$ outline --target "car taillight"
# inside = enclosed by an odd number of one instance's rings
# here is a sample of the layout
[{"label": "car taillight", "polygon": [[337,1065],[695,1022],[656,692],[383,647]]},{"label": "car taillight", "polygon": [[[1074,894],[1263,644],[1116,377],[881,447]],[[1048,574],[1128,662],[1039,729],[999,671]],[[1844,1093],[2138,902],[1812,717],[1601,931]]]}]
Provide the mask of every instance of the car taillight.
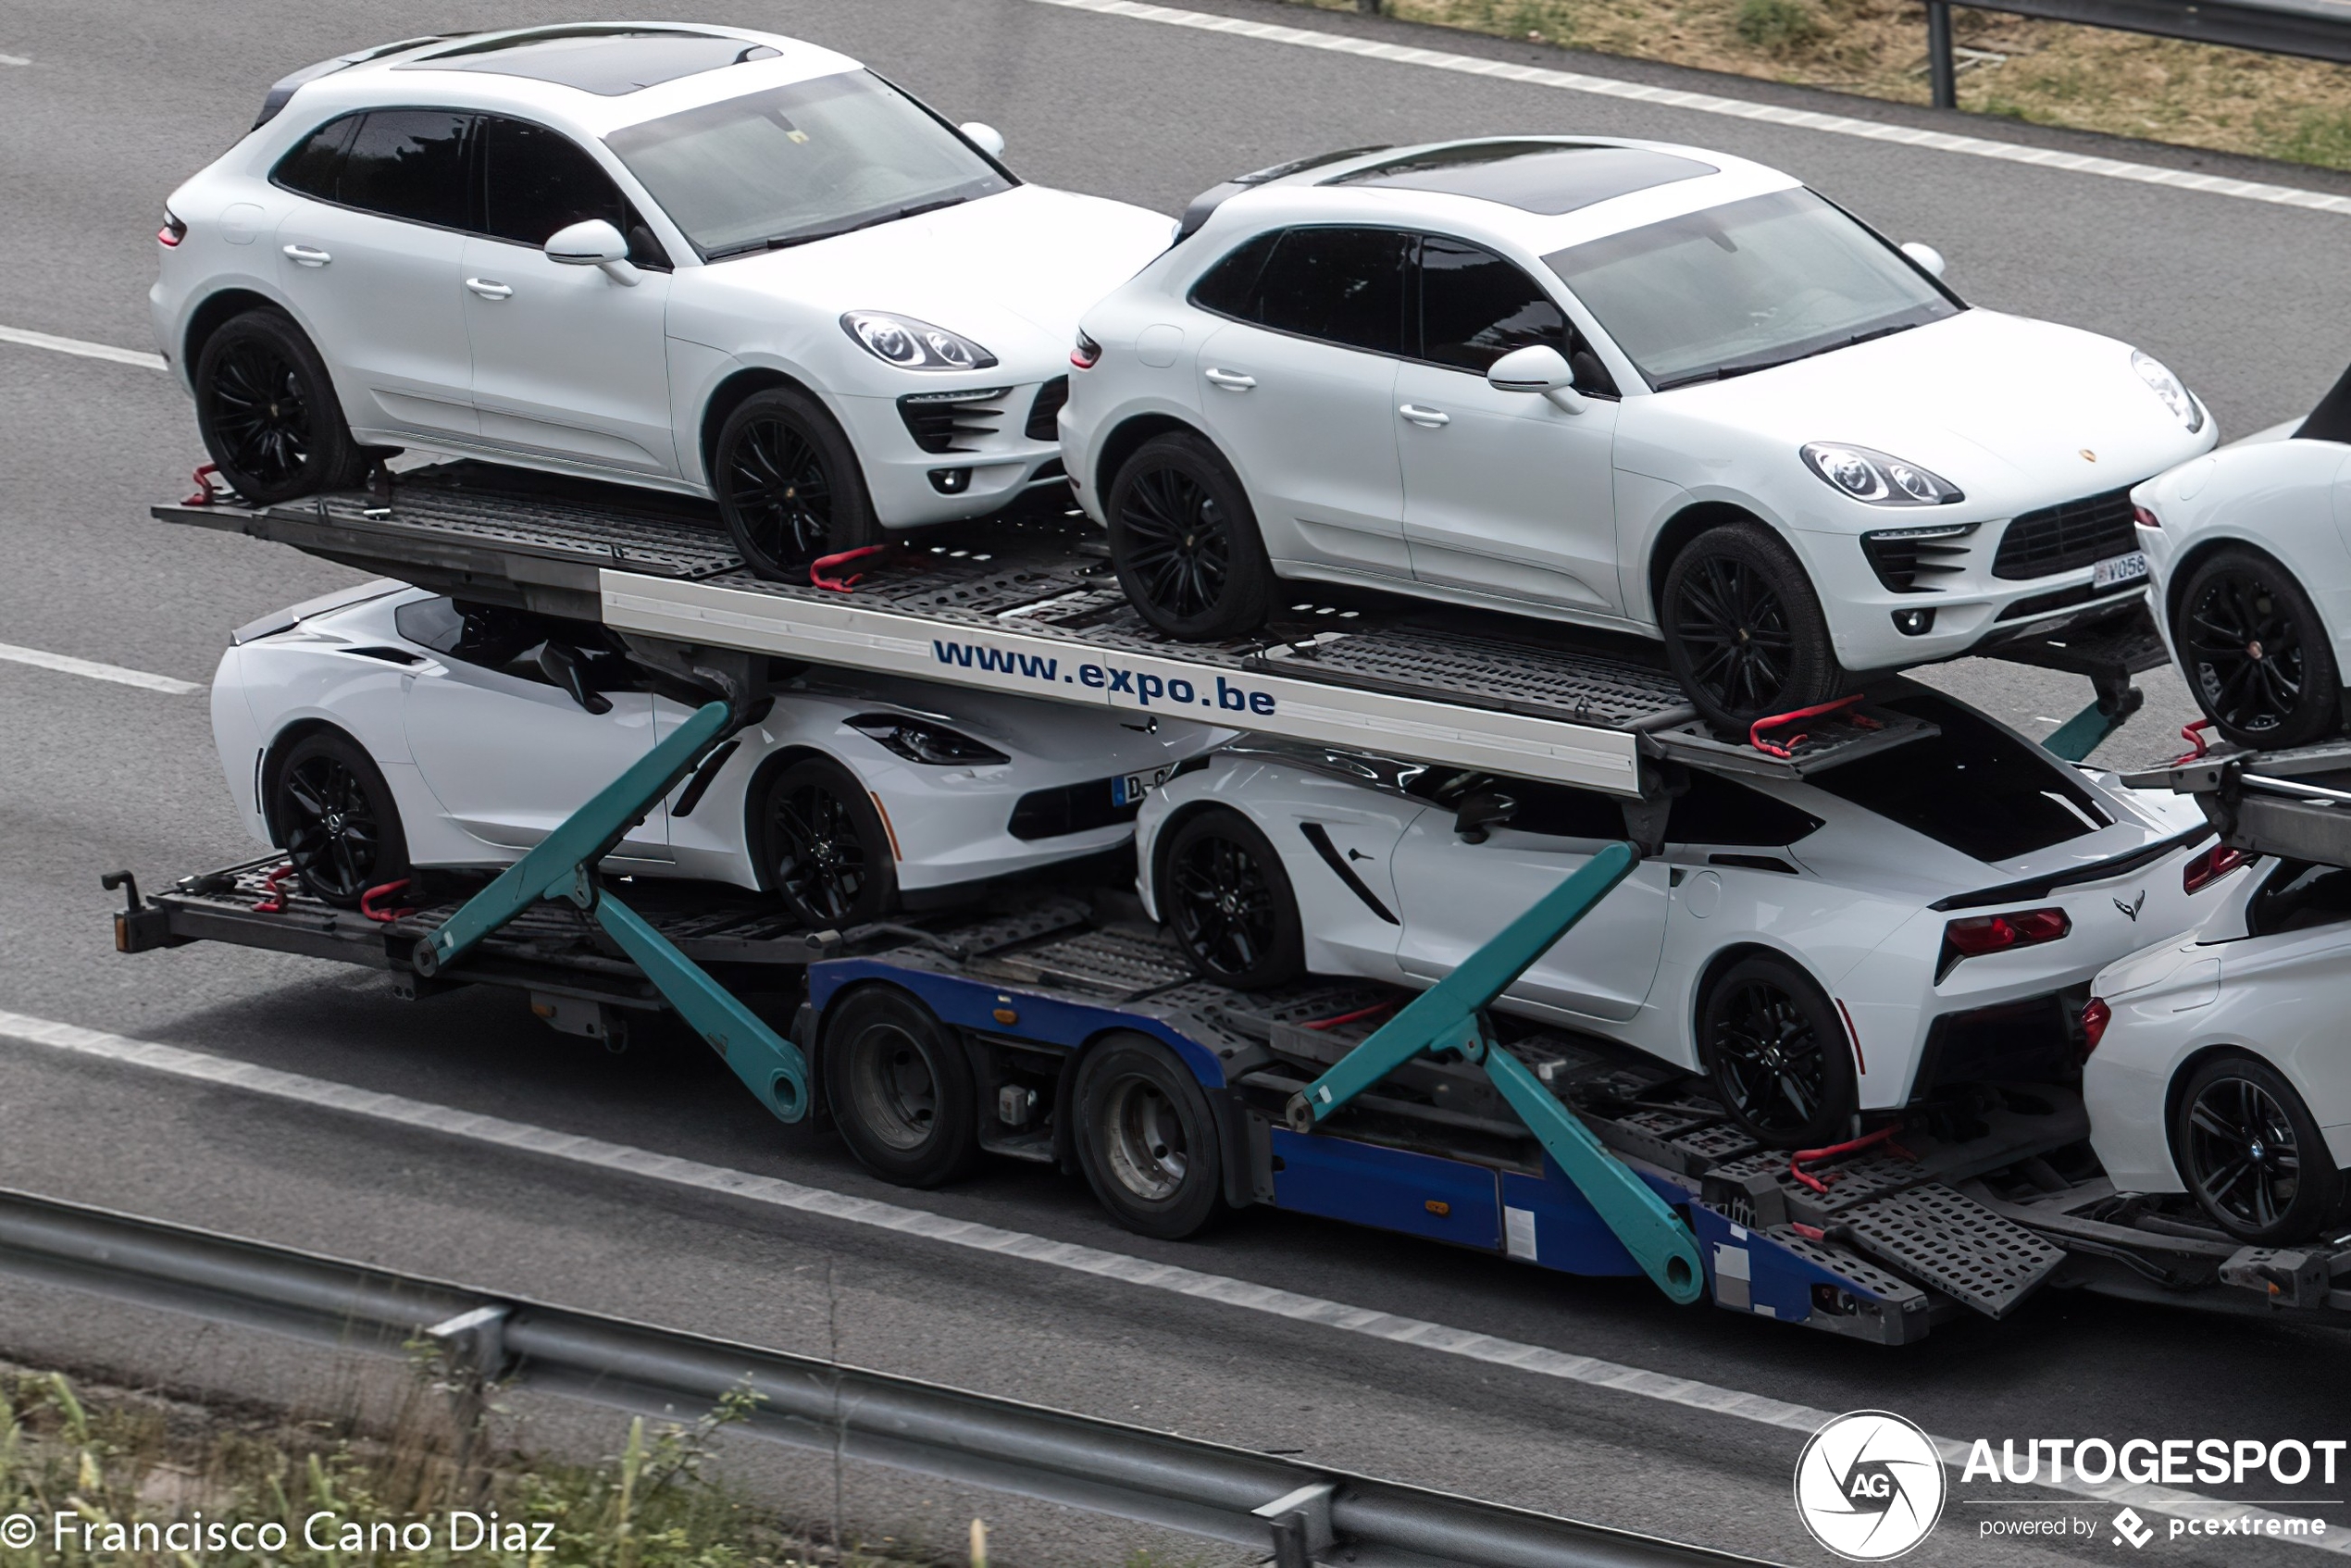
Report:
[{"label": "car taillight", "polygon": [[2137,526],[2159,530],[2162,526],[2158,516],[2146,507],[2134,505],[2133,509],[2134,520]]},{"label": "car taillight", "polygon": [[2063,938],[2071,931],[2071,919],[2062,908],[2050,907],[2021,912],[1959,919],[1947,924],[1938,979],[1962,959],[2050,942]]},{"label": "car taillight", "polygon": [[167,247],[176,247],[184,238],[187,232],[187,224],[167,207],[165,211],[164,221],[156,235],[158,243]]},{"label": "car taillight", "polygon": [[2111,1021],[2112,1015],[2110,1006],[2101,998],[2092,997],[2085,1005],[2081,1015],[2081,1023],[2084,1042],[2084,1053],[2095,1051]]},{"label": "car taillight", "polygon": [[2242,866],[2247,858],[2242,851],[2217,844],[2183,865],[2183,877],[2184,892],[2193,894]]},{"label": "car taillight", "polygon": [[1102,353],[1101,346],[1081,330],[1076,336],[1076,343],[1069,356],[1070,363],[1076,368],[1081,370],[1092,368],[1099,361]]}]

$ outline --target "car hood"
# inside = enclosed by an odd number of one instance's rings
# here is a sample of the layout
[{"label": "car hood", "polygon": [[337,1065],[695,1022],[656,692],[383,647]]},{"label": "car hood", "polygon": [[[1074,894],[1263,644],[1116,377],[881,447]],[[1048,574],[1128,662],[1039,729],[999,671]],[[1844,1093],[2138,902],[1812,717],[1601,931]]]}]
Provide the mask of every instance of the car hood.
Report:
[{"label": "car hood", "polygon": [[1127,204],[1028,184],[938,211],[790,249],[723,260],[706,268],[710,286],[764,297],[800,309],[887,311],[904,315],[969,336],[1001,357],[1043,344],[1055,357],[1067,352],[1082,313],[1167,248],[1176,229],[1173,219]]},{"label": "car hood", "polygon": [[2190,433],[2133,369],[2131,346],[2088,331],[1982,309],[1971,309],[1943,320],[1750,375],[1626,401],[1624,420],[1677,424],[1686,420],[1730,428],[1794,451],[1810,441],[1868,446],[1934,470],[1978,502],[2013,501],[2027,506],[2126,486],[2193,455],[2211,443],[2215,429],[2208,412],[2201,430]]}]

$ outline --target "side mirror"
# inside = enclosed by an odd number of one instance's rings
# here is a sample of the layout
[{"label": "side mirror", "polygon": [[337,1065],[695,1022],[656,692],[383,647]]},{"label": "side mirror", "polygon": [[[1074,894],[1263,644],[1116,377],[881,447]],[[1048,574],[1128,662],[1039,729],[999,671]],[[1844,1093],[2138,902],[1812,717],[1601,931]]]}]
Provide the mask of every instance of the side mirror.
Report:
[{"label": "side mirror", "polygon": [[550,641],[541,645],[537,663],[541,671],[550,682],[566,693],[578,705],[590,714],[600,715],[611,711],[613,705],[609,698],[589,689],[581,659],[575,650],[562,643]]},{"label": "side mirror", "polygon": [[1588,406],[1587,400],[1574,388],[1574,374],[1567,360],[1558,350],[1545,344],[1533,344],[1511,352],[1496,360],[1487,372],[1488,384],[1497,390],[1542,395],[1565,413],[1581,414]]},{"label": "side mirror", "polygon": [[964,122],[958,128],[966,138],[992,157],[1001,157],[1005,150],[1005,139],[1000,131],[983,122]]},{"label": "side mirror", "polygon": [[1508,825],[1519,810],[1519,803],[1514,797],[1498,790],[1486,790],[1475,791],[1462,799],[1456,810],[1454,830],[1466,843],[1478,844],[1488,840],[1492,828]]},{"label": "side mirror", "polygon": [[628,243],[613,223],[600,218],[581,221],[560,230],[546,242],[542,252],[551,261],[564,265],[598,267],[616,281],[627,286],[636,286],[641,277],[628,260]]},{"label": "side mirror", "polygon": [[1947,263],[1941,253],[1933,246],[1918,242],[1907,242],[1898,247],[1902,253],[1932,276],[1940,279],[1945,275]]}]

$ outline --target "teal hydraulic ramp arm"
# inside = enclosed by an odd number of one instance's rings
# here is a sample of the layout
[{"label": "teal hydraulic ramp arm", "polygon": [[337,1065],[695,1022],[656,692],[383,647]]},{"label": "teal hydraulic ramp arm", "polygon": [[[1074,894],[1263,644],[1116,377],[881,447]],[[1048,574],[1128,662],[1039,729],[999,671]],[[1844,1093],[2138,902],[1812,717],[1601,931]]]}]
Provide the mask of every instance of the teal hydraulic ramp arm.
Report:
[{"label": "teal hydraulic ramp arm", "polygon": [[1287,1117],[1294,1130],[1306,1133],[1414,1056],[1450,1050],[1481,1065],[1497,1089],[1649,1277],[1675,1302],[1691,1303],[1704,1293],[1704,1271],[1694,1238],[1661,1198],[1635,1171],[1611,1155],[1587,1128],[1521,1063],[1492,1039],[1482,1012],[1632,871],[1640,858],[1630,844],[1607,847],[1290,1100]]},{"label": "teal hydraulic ramp arm", "polygon": [[808,1104],[807,1068],[802,1055],[596,880],[596,866],[622,839],[724,739],[733,724],[729,704],[715,701],[702,707],[457,911],[441,927],[416,944],[411,963],[418,974],[429,977],[464,955],[487,937],[542,900],[566,899],[589,914],[626,951],[675,1009],[716,1052],[770,1111],[787,1123],[804,1117]]}]

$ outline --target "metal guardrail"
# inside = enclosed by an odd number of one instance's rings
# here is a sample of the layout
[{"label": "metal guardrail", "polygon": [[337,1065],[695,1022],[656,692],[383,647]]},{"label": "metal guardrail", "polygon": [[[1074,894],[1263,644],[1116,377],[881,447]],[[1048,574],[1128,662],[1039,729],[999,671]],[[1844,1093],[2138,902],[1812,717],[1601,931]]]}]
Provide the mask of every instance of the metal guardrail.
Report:
[{"label": "metal guardrail", "polygon": [[452,1360],[487,1378],[657,1417],[691,1420],[732,1390],[750,1389],[760,1400],[739,1431],[766,1440],[1125,1518],[1271,1552],[1278,1568],[1300,1568],[1341,1551],[1355,1568],[1730,1568],[1754,1560],[812,1358],[639,1324],[0,1188],[0,1274],[350,1350],[399,1355],[420,1336],[440,1339]]}]

